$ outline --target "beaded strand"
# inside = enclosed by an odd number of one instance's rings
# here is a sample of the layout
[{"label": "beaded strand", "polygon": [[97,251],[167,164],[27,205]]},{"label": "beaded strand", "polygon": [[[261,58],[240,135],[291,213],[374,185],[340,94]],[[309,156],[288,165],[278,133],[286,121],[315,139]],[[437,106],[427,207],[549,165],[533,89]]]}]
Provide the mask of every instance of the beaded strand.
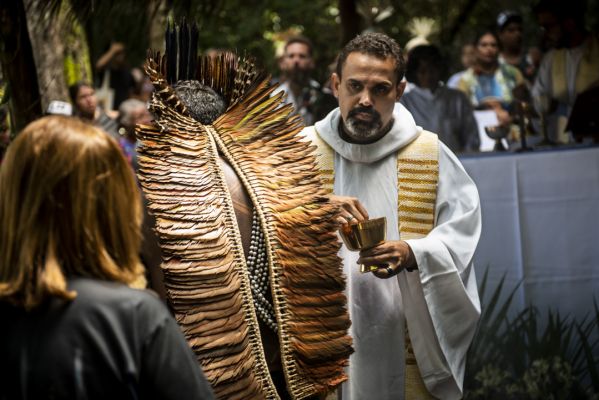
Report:
[{"label": "beaded strand", "polygon": [[273,306],[267,298],[267,294],[270,288],[269,279],[269,269],[264,235],[260,226],[258,214],[254,211],[252,219],[252,229],[249,253],[247,259],[247,265],[250,278],[251,288],[254,305],[258,316],[265,324],[275,332],[277,332],[278,328]]}]

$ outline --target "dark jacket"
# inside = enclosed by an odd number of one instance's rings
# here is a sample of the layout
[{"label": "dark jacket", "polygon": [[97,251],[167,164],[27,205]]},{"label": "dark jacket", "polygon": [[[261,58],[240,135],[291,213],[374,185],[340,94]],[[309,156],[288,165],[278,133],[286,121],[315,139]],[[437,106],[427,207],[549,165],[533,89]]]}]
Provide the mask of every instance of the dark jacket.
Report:
[{"label": "dark jacket", "polygon": [[0,332],[0,399],[213,399],[212,392],[200,369],[199,365],[176,323],[160,300],[147,291],[131,289],[122,284],[82,278],[69,280],[69,289],[77,291],[77,298],[70,302],[54,298],[30,313],[0,301],[0,317],[2,321]]}]

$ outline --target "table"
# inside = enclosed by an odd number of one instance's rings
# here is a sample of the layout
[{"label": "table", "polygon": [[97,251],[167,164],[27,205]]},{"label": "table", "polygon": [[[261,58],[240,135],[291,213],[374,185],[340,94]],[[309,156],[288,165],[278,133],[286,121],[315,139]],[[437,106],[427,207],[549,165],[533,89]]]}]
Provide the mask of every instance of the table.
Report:
[{"label": "table", "polygon": [[512,314],[531,304],[535,306],[545,315],[548,308],[559,311],[562,317],[568,315],[579,320],[593,311],[593,297],[599,302],[599,147],[522,153],[494,153],[460,157],[464,167],[477,184],[481,199],[483,229],[481,237],[475,256],[475,267],[479,284],[487,267],[489,270],[489,285],[492,290],[505,273],[505,286],[511,291],[520,280],[521,285],[517,291],[512,304]]}]

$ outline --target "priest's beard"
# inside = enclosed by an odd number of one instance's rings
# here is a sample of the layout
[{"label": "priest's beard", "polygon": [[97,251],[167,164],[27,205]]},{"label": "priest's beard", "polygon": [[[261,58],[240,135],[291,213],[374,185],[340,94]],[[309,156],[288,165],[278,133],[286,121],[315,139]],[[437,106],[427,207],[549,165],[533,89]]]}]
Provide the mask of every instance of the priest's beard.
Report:
[{"label": "priest's beard", "polygon": [[[348,134],[361,141],[366,141],[380,135],[381,131],[383,128],[380,114],[372,108],[359,106],[349,111],[344,126]],[[358,113],[368,114],[372,117],[367,121],[355,118]]]}]

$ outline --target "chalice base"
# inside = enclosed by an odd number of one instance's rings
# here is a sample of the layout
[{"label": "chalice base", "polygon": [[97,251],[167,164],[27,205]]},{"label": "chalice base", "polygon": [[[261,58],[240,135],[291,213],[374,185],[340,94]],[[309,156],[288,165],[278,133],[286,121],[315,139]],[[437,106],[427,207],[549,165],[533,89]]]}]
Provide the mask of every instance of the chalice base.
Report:
[{"label": "chalice base", "polygon": [[385,265],[375,265],[367,266],[363,264],[360,264],[360,272],[363,273],[367,273],[375,271],[380,268],[384,268],[387,266]]}]

